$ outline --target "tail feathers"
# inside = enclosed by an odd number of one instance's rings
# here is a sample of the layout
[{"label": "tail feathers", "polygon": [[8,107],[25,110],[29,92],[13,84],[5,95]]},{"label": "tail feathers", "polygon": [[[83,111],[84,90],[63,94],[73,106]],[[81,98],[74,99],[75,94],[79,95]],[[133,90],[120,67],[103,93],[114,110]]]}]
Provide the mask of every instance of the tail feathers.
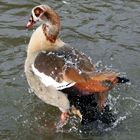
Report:
[{"label": "tail feathers", "polygon": [[126,83],[130,81],[130,80],[124,77],[117,77],[118,80],[117,83]]},{"label": "tail feathers", "polygon": [[116,77],[117,77],[116,73],[112,72],[105,72],[103,73],[99,73],[91,77],[90,80],[85,81],[87,82],[77,82],[75,86],[80,89],[91,93],[98,93],[96,92],[101,93],[106,92],[111,89],[117,84],[118,80]]},{"label": "tail feathers", "polygon": [[80,89],[91,93],[98,93],[96,92],[101,93],[106,92],[110,90],[116,85],[119,83],[124,83],[129,82],[129,79],[125,78],[126,77],[122,77],[116,76],[118,75],[114,72],[103,72],[105,73],[100,73],[90,78],[92,79],[85,81],[87,82],[77,82],[75,86]]}]

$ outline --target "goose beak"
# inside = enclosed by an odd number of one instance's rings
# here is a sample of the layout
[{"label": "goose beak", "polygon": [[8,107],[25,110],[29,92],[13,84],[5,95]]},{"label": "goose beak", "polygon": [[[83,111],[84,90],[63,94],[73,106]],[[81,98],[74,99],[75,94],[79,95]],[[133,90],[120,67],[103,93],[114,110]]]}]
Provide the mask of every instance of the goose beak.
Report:
[{"label": "goose beak", "polygon": [[32,14],[26,26],[27,29],[32,28],[32,27],[36,22],[34,20]]}]

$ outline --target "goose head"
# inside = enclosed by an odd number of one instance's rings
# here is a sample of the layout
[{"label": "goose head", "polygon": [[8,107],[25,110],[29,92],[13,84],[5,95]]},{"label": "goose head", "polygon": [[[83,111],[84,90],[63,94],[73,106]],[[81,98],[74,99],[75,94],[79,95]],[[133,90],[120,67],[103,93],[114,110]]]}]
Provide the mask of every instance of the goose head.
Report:
[{"label": "goose head", "polygon": [[50,6],[46,5],[41,5],[34,7],[31,12],[31,15],[28,22],[26,26],[27,29],[28,27],[28,29],[32,27],[35,23],[40,22],[42,23],[42,28],[45,35],[47,39],[51,41],[51,42],[55,42],[56,39],[59,33],[60,27],[60,19],[58,15]]}]

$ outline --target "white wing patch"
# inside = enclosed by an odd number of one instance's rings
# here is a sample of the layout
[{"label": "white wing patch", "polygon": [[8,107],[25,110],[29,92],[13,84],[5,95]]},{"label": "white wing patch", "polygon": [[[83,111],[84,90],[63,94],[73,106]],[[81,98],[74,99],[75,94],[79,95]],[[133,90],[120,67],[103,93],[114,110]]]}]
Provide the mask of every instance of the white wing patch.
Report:
[{"label": "white wing patch", "polygon": [[65,81],[61,82],[62,83],[57,82],[50,76],[48,76],[42,72],[40,72],[35,68],[33,64],[32,65],[32,69],[35,75],[37,75],[40,79],[41,81],[46,87],[51,86],[55,87],[57,90],[61,90],[72,86],[76,83],[75,82],[71,83],[69,83]]}]

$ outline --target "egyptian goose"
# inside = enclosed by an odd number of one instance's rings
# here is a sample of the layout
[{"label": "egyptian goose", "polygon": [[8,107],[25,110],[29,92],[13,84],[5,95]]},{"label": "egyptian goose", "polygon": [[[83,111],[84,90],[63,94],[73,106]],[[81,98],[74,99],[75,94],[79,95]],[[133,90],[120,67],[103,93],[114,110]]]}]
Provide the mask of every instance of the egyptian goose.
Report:
[{"label": "egyptian goose", "polygon": [[66,93],[67,89],[71,90],[70,94],[76,94],[72,92],[75,88],[78,92],[79,96],[83,97],[86,95],[97,94],[98,98],[98,106],[100,111],[102,111],[104,107],[106,100],[106,92],[112,89],[116,84],[121,82],[124,83],[128,81],[128,79],[118,77],[118,76],[115,72],[111,71],[97,72],[94,65],[89,57],[88,57],[83,53],[76,49],[71,47],[67,44],[62,41],[59,37],[60,25],[60,19],[58,15],[52,8],[47,5],[40,5],[32,8],[31,16],[26,26],[27,28],[31,28],[37,21],[43,22],[33,33],[30,40],[27,51],[27,57],[25,63],[25,73],[29,84],[32,89],[37,96],[46,103],[55,106],[59,108],[62,113],[60,117],[61,122],[64,123],[68,117],[68,113],[70,109],[70,103]]}]

